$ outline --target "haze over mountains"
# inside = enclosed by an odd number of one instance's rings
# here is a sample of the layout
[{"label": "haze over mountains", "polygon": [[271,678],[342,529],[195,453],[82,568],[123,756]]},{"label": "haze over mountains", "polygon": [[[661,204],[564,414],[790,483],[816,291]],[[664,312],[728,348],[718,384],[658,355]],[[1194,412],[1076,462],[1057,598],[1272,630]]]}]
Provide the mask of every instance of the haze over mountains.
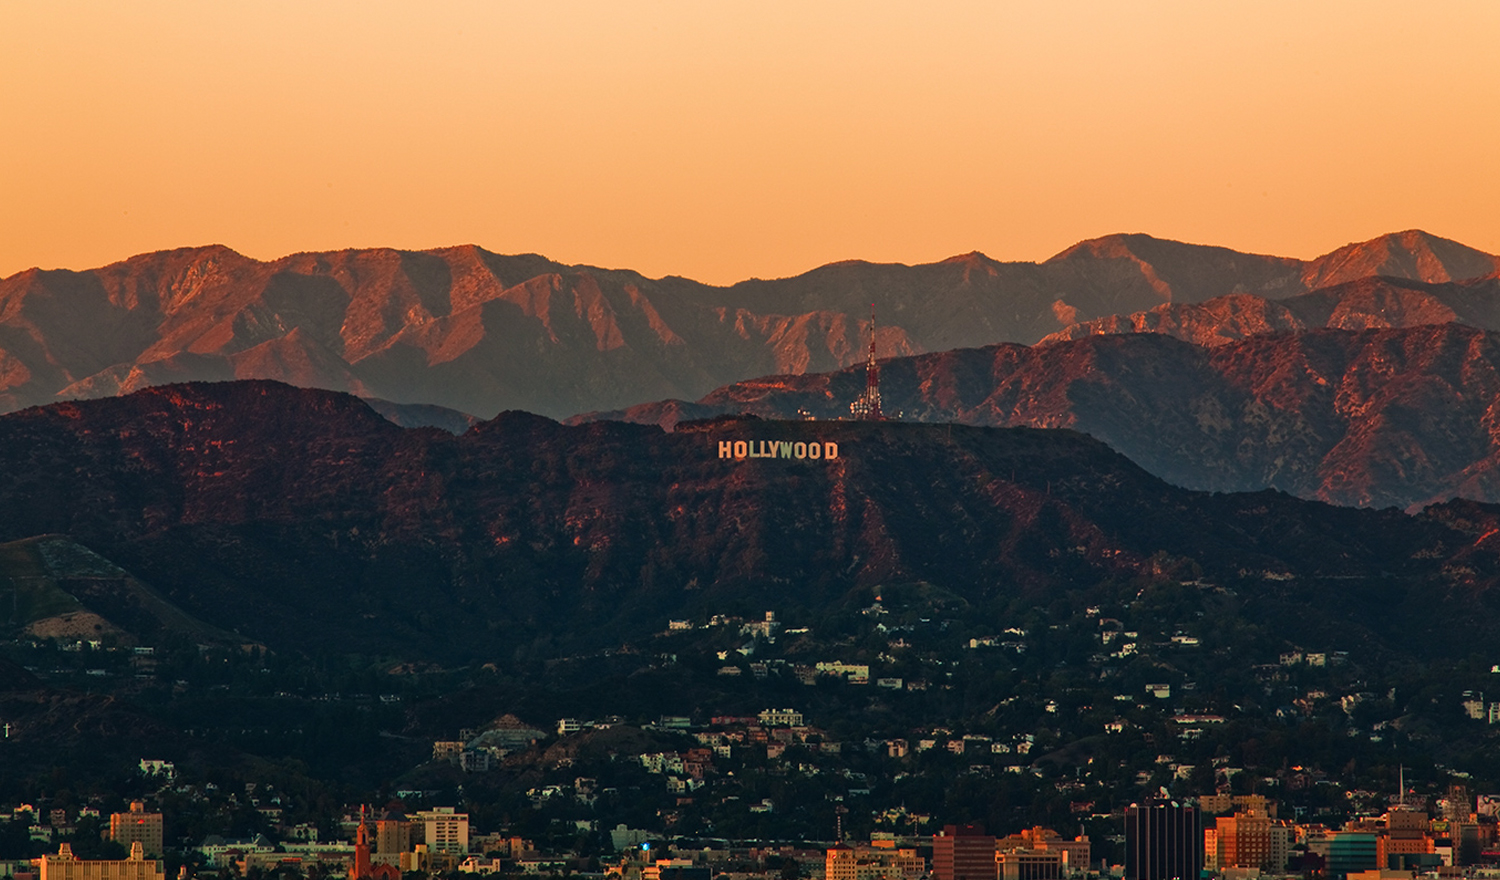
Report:
[{"label": "haze over mountains", "polygon": [[[850,262],[827,265],[795,277],[714,287],[675,277],[649,279],[631,271],[562,265],[536,255],[502,256],[471,246],[412,252],[381,249],[299,254],[263,263],[218,246],[151,253],[91,271],[27,270],[0,281],[0,408],[11,410],[62,399],[106,396],[177,381],[268,378],[399,402],[442,406],[485,417],[507,408],[558,417],[664,398],[694,399],[728,383],[762,375],[826,371],[857,362],[863,354],[870,302],[879,310],[881,355],[916,354],[1005,342],[1038,341],[1087,321],[1236,294],[1282,299],[1377,275],[1437,284],[1494,274],[1500,259],[1420,231],[1383,236],[1306,262],[1132,235],[1115,235],[1080,243],[1041,263],[1001,263],[975,253],[917,267]],[[1287,315],[1265,306],[1267,328],[1287,323]],[[1457,320],[1469,313],[1449,303]],[[1485,291],[1459,284],[1479,299]]]},{"label": "haze over mountains", "polygon": [[1077,323],[1044,338],[1042,344],[1100,334],[1160,333],[1204,346],[1216,346],[1253,335],[1296,332],[1319,328],[1349,329],[1394,328],[1453,322],[1488,330],[1500,330],[1500,278],[1493,274],[1461,282],[1429,283],[1385,276],[1370,276],[1281,300],[1248,294],[1233,294],[1196,303],[1165,303],[1145,311]]}]

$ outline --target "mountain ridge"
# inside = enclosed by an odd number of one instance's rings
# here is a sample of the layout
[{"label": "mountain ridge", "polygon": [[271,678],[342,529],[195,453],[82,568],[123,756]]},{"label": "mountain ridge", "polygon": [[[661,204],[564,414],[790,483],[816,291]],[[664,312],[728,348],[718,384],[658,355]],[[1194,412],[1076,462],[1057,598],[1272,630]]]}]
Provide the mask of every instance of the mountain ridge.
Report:
[{"label": "mountain ridge", "polygon": [[1197,303],[1164,303],[1149,310],[1077,323],[1044,337],[1039,344],[1082,338],[1089,335],[1127,333],[1161,333],[1210,348],[1256,334],[1295,332],[1315,328],[1346,329],[1401,328],[1437,323],[1457,322],[1485,330],[1500,330],[1500,276],[1493,274],[1456,282],[1424,282],[1378,275],[1348,281],[1279,300],[1243,293],[1216,297]]},{"label": "mountain ridge", "polygon": [[[1010,596],[1037,602],[1058,589],[1149,576],[1166,553],[1230,580],[1289,572],[1300,578],[1411,577],[1445,591],[1490,593],[1500,570],[1500,544],[1457,527],[1480,529],[1495,509],[1460,501],[1419,514],[1333,507],[1274,492],[1216,495],[1172,487],[1094,439],[1073,431],[886,423],[725,420],[686,423],[670,434],[654,427],[602,422],[570,427],[531,413],[504,413],[459,436],[431,428],[400,429],[351,396],[260,381],[162,386],[117,398],[56,404],[1,416],[0,540],[61,533],[146,580],[186,614],[282,651],[313,643],[370,654],[401,650],[459,661],[539,637],[589,640],[659,624],[670,613],[799,601],[822,607],[880,583],[930,582],[980,602]],[[735,439],[835,442],[841,451],[831,460],[724,460],[716,450]],[[469,620],[462,646],[445,637],[452,620]],[[1202,350],[1169,340],[1119,336],[1126,341]]]},{"label": "mountain ridge", "polygon": [[1130,234],[1083,241],[1040,263],[995,261],[977,252],[913,266],[844,260],[786,278],[713,286],[672,275],[653,280],[630,270],[564,265],[535,254],[501,255],[470,244],[412,252],[387,248],[299,253],[263,263],[218,244],[144,254],[89,271],[27,269],[0,280],[0,409],[11,410],[61,399],[109,395],[176,381],[270,378],[411,404],[432,404],[485,416],[507,409],[525,409],[557,417],[655,398],[695,398],[730,382],[766,374],[826,371],[859,362],[868,341],[870,303],[879,309],[879,349],[894,356],[1005,342],[1031,343],[1080,321],[1239,292],[1284,297],[1370,269],[1444,282],[1471,270],[1500,268],[1500,258],[1412,230],[1380,237],[1307,262]]},{"label": "mountain ridge", "polygon": [[[1208,348],[1161,333],[1090,335],[1034,347],[1003,345],[891,359],[881,362],[882,395],[887,410],[917,421],[1075,429],[1096,437],[1151,472],[1175,484],[1206,491],[1252,491],[1268,487],[1341,505],[1415,507],[1453,497],[1500,501],[1500,410],[1500,334],[1450,322],[1395,329],[1344,330],[1322,329],[1279,335],[1254,335]],[[694,402],[667,400],[612,412],[580,415],[570,422],[615,419],[669,427],[681,420],[742,413],[771,418],[847,418],[849,403],[864,389],[864,370],[852,368],[833,373],[775,376],[728,385]]]}]

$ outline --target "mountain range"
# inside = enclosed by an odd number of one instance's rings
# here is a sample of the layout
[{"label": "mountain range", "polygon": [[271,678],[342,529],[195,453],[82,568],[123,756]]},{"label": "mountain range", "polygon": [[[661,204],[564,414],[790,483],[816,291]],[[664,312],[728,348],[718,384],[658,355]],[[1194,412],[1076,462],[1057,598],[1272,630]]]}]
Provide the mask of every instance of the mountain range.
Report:
[{"label": "mountain range", "polygon": [[[794,277],[716,287],[677,277],[651,279],[631,271],[564,265],[536,255],[501,256],[470,245],[422,251],[380,249],[298,254],[263,263],[218,245],[156,252],[88,271],[30,269],[0,280],[0,409],[7,411],[59,400],[108,396],[172,382],[260,378],[455,411],[439,415],[448,427],[463,427],[463,412],[485,417],[512,408],[558,417],[663,398],[694,399],[726,384],[758,376],[829,371],[861,360],[869,335],[868,310],[872,303],[880,316],[877,344],[884,357],[1010,342],[1030,344],[1059,332],[1080,336],[1106,327],[1084,322],[1238,295],[1280,300],[1376,276],[1438,285],[1495,274],[1500,258],[1422,232],[1408,231],[1347,246],[1308,262],[1128,234],[1084,241],[1041,263],[996,261],[976,252],[920,266],[850,262],[830,264]],[[1288,316],[1264,304],[1266,327],[1290,325]],[[1288,306],[1294,320],[1313,327],[1317,321]],[[1445,306],[1463,321],[1462,302]],[[1167,322],[1195,323],[1174,311]]]},{"label": "mountain range", "polygon": [[[1187,570],[1251,593],[1270,613],[1290,613],[1310,631],[1339,618],[1339,641],[1392,645],[1430,630],[1487,632],[1500,605],[1500,510],[1464,500],[1433,506],[1418,514],[1334,507],[1277,493],[1209,494],[1170,486],[1097,441],[1072,431],[860,422],[777,422],[738,418],[678,424],[676,431],[609,421],[569,427],[535,415],[507,412],[458,436],[433,428],[402,429],[351,396],[260,381],[156,387],[119,398],[58,404],[0,418],[0,541],[59,533],[110,562],[89,563],[114,578],[139,578],[181,624],[290,652],[317,650],[465,662],[487,657],[522,661],[658,630],[668,615],[753,614],[763,607],[835,609],[883,585],[926,583],[972,604],[1045,603],[1064,592],[1115,586]],[[837,458],[733,459],[734,441],[838,444]],[[1163,338],[1119,337],[1121,343],[1184,344]],[[1378,584],[1380,604],[1362,598]]]},{"label": "mountain range", "polygon": [[[893,359],[882,363],[880,381],[886,411],[911,420],[995,426],[1066,427],[1097,437],[1153,473],[1181,486],[1210,491],[1250,491],[1271,487],[1307,498],[1348,505],[1415,507],[1453,497],[1500,501],[1500,333],[1448,323],[1378,330],[1326,330],[1255,336],[1207,347],[1161,333],[1094,335],[1038,346],[1001,345]],[[743,413],[769,418],[839,418],[865,386],[862,367],[830,373],[769,377],[728,385],[693,403],[669,400],[574,418],[574,423],[605,418],[670,427],[680,420]]]},{"label": "mountain range", "polygon": [[1459,282],[1428,283],[1387,276],[1371,276],[1279,300],[1248,294],[1233,294],[1196,303],[1164,303],[1148,310],[1077,323],[1041,339],[1042,344],[1103,334],[1160,333],[1204,346],[1217,346],[1253,335],[1294,333],[1313,328],[1346,329],[1398,328],[1454,322],[1486,330],[1500,330],[1500,276],[1493,274]]},{"label": "mountain range", "polygon": [[[540,719],[597,711],[674,714],[691,705],[743,712],[793,699],[827,719],[883,717],[892,731],[976,714],[1038,681],[1102,713],[1068,735],[1095,734],[1122,695],[1170,679],[1200,708],[1237,713],[1213,753],[1279,737],[1296,712],[1261,676],[1285,650],[1326,652],[1370,693],[1364,714],[1334,709],[1363,753],[1440,741],[1450,766],[1488,768],[1488,746],[1430,694],[1481,686],[1493,662],[1475,651],[1500,622],[1500,438],[1500,260],[1456,243],[1411,231],[1351,246],[1307,262],[1125,235],[1084,242],[1043,263],[999,263],[975,253],[920,267],[838,263],[793,278],[720,287],[465,248],[301,254],[265,264],[217,247],[149,254],[91,272],[27,271],[0,281],[0,403],[0,488],[0,629],[21,666],[0,657],[0,712],[13,727],[0,789],[70,784],[131,775],[142,754],[174,758],[184,770],[264,779],[267,758],[281,761],[277,784],[378,783],[427,756],[427,742],[518,706]],[[888,666],[922,686],[885,707],[886,690],[805,687],[784,673],[827,656],[886,657],[926,639],[950,652]],[[840,421],[863,386],[869,303],[877,307],[886,422]],[[738,663],[734,628],[771,610],[799,622],[777,657]],[[1100,653],[1099,615],[1143,633],[1150,658]],[[991,645],[1002,621],[1033,631],[1033,652]],[[736,622],[663,634],[666,620]],[[1355,766],[1342,747],[1313,762]],[[519,777],[508,799],[537,785]],[[1097,734],[1064,747],[1097,748]]]}]

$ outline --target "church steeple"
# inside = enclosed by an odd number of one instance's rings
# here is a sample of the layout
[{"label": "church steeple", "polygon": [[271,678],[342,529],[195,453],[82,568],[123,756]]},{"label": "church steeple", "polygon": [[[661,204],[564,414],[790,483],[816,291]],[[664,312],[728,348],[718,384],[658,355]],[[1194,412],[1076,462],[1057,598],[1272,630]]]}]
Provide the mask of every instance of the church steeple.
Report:
[{"label": "church steeple", "polygon": [[353,870],[351,874],[351,880],[367,880],[372,877],[372,865],[368,830],[365,807],[361,804],[359,825],[357,829],[356,838]]}]

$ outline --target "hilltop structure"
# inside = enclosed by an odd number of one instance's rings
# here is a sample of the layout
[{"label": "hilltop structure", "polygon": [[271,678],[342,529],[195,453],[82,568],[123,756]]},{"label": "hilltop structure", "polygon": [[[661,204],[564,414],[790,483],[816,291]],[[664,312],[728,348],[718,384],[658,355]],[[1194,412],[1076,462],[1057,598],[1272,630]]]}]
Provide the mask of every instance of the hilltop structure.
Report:
[{"label": "hilltop structure", "polygon": [[876,323],[873,303],[871,306],[870,341],[867,363],[866,388],[862,395],[850,404],[850,413],[859,420],[879,421],[884,420],[879,385],[879,367],[876,360]]}]

